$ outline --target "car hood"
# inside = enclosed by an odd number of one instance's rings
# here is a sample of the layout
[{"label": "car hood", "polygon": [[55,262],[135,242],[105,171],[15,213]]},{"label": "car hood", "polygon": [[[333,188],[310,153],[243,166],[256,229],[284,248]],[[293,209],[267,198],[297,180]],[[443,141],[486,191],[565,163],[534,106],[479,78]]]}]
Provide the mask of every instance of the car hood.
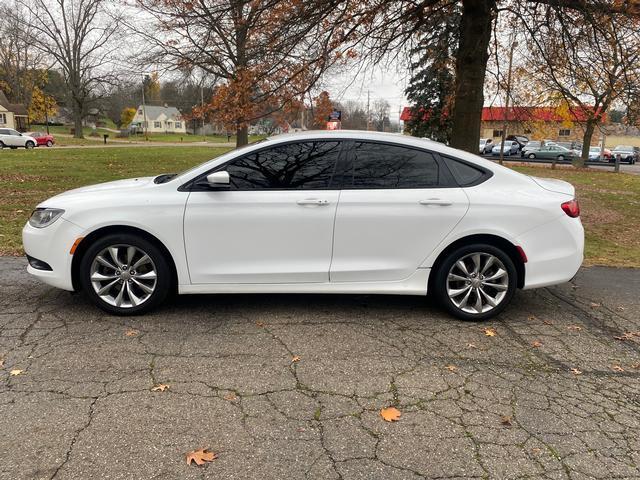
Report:
[{"label": "car hood", "polygon": [[573,185],[567,182],[561,180],[549,178],[545,178],[530,176],[533,181],[541,187],[546,190],[554,192],[568,195],[575,196],[575,189]]},{"label": "car hood", "polygon": [[105,193],[110,195],[117,194],[124,194],[143,187],[153,181],[153,177],[140,177],[138,178],[126,179],[91,185],[69,190],[50,198],[41,204],[40,207],[56,207],[64,203],[72,202],[81,199],[87,194]]}]

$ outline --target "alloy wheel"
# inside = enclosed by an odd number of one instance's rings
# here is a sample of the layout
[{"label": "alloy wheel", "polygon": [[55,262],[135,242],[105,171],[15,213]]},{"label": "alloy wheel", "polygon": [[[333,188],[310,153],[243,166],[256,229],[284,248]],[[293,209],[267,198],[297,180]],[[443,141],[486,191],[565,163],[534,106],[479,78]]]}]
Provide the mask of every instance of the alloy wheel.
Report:
[{"label": "alloy wheel", "polygon": [[156,267],[150,256],[138,247],[125,244],[108,246],[95,256],[90,268],[90,280],[95,292],[101,300],[110,305],[121,308],[132,308],[141,305],[150,299],[156,288],[158,276]]},{"label": "alloy wheel", "polygon": [[502,261],[497,257],[491,254],[482,252],[475,252],[464,256],[452,265],[447,276],[447,294],[452,303],[458,308],[466,313],[475,314],[485,313],[494,309],[503,301],[509,288],[509,274]]}]

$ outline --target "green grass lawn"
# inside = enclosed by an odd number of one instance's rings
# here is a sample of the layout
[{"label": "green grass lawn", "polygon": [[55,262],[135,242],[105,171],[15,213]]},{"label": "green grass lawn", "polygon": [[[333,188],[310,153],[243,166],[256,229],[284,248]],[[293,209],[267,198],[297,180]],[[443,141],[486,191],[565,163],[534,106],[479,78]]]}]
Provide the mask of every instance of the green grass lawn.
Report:
[{"label": "green grass lawn", "polygon": [[101,149],[66,149],[4,150],[0,151],[0,190],[3,194],[0,198],[0,255],[13,255],[22,253],[21,242],[21,231],[33,208],[40,202],[60,192],[81,186],[118,179],[182,171],[226,152],[229,148],[203,147],[117,147]]},{"label": "green grass lawn", "polygon": [[[3,150],[0,154],[0,188],[3,193],[0,199],[0,255],[22,254],[20,232],[34,206],[43,200],[60,192],[80,186],[117,179],[181,171],[228,151],[228,148],[205,147],[128,147],[124,146],[101,149],[69,149]],[[576,186],[582,209],[582,220],[586,230],[586,264],[640,267],[640,176],[592,170],[558,169],[554,170],[542,167],[513,167],[518,171],[533,175],[559,178],[570,182]]]}]

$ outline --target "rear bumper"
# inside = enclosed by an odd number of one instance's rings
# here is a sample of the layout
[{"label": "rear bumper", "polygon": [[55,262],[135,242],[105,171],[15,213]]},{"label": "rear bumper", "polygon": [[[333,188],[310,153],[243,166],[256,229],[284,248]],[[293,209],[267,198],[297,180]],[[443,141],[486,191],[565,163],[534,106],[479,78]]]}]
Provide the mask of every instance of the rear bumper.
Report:
[{"label": "rear bumper", "polygon": [[30,265],[26,268],[29,273],[45,283],[55,287],[70,291],[74,291],[72,280],[71,269],[72,257],[70,250],[75,240],[82,235],[82,228],[62,218],[49,226],[41,229],[32,227],[28,222],[24,227],[22,234],[24,251],[27,255],[47,264],[52,269],[48,270],[38,269]]},{"label": "rear bumper", "polygon": [[517,238],[517,244],[523,248],[529,260],[525,265],[525,280],[524,289],[538,288],[567,282],[575,276],[583,262],[584,254],[584,230],[579,218],[571,218],[563,214],[555,220],[532,230]]}]

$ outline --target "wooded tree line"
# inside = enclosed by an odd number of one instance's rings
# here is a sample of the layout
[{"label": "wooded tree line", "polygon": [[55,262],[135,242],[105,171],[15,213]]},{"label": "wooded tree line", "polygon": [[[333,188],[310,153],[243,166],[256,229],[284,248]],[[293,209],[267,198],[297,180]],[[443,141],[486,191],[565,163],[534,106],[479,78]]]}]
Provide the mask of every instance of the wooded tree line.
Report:
[{"label": "wooded tree line", "polygon": [[[571,106],[593,112],[584,129],[592,135],[606,110],[625,102],[629,112],[637,111],[638,59],[640,4],[638,0],[309,0],[202,0],[195,2],[164,0],[46,0],[12,0],[0,17],[2,31],[18,32],[16,45],[7,45],[6,35],[0,35],[0,81],[11,83],[9,93],[17,98],[29,91],[26,72],[56,69],[64,80],[66,105],[72,109],[77,127],[91,102],[126,91],[141,81],[150,67],[186,80],[182,84],[199,84],[193,79],[206,79],[207,98],[197,115],[215,119],[236,132],[239,145],[246,143],[248,126],[262,118],[294,115],[313,92],[321,88],[327,74],[339,75],[349,65],[394,60],[411,66],[413,78],[407,94],[415,105],[429,112],[430,130],[453,146],[476,152],[491,54],[514,39],[509,35],[512,28],[532,63],[531,70],[544,72],[534,78],[541,97],[556,100],[560,97]],[[490,74],[501,88],[505,78],[498,63]]]}]

